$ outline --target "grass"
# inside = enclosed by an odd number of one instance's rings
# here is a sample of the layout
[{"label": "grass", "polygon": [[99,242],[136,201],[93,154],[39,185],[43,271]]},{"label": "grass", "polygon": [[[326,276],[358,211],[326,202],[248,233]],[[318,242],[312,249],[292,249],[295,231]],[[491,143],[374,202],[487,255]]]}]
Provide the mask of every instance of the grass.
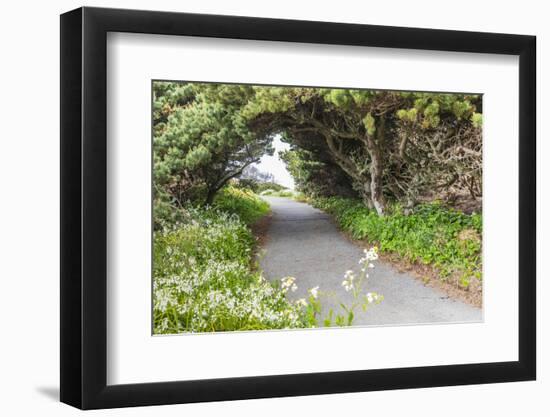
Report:
[{"label": "grass", "polygon": [[354,238],[367,240],[378,245],[382,252],[395,253],[411,262],[434,266],[444,281],[451,275],[458,276],[458,282],[461,287],[468,288],[473,278],[481,281],[481,251],[482,219],[480,214],[467,215],[458,211],[446,208],[437,203],[424,204],[416,207],[412,214],[404,215],[399,206],[394,207],[383,218],[367,208],[358,200],[335,197],[310,199],[310,203],[332,215],[343,230],[347,231]]},{"label": "grass", "polygon": [[252,224],[258,220],[270,211],[270,207],[268,203],[261,199],[256,194],[249,190],[232,187],[225,187],[216,197],[213,206],[221,211],[237,215],[239,219],[248,225]]},{"label": "grass", "polygon": [[269,189],[262,192],[261,195],[265,196],[284,197],[290,197],[288,198],[294,197],[295,193],[291,190],[286,189],[277,191],[275,190]]}]

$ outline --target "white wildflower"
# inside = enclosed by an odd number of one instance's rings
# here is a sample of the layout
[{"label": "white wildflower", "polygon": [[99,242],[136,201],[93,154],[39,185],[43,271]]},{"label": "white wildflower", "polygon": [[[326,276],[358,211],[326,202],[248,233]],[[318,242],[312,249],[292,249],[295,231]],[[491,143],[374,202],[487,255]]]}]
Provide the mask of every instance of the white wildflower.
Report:
[{"label": "white wildflower", "polygon": [[362,265],[362,271],[368,267],[369,268],[375,268],[371,261],[374,261],[378,259],[378,251],[376,247],[372,247],[371,249],[364,249],[363,254],[364,252],[364,256],[359,260],[359,264]]},{"label": "white wildflower", "polygon": [[289,312],[288,316],[290,320],[294,320],[293,321],[298,319],[298,315],[295,313],[291,311],[292,312]]},{"label": "white wildflower", "polygon": [[342,281],[342,285],[347,292],[348,292],[354,288],[353,280],[351,279],[346,279]]},{"label": "white wildflower", "polygon": [[344,278],[353,281],[355,277],[353,271],[351,270],[347,270],[344,275]]},{"label": "white wildflower", "polygon": [[309,291],[310,295],[315,299],[319,298],[318,297],[319,286],[318,286],[311,288]]},{"label": "white wildflower", "polygon": [[300,306],[305,307],[307,306],[307,300],[306,302],[305,298],[299,298],[301,299],[296,300],[296,304]]},{"label": "white wildflower", "polygon": [[344,280],[342,281],[342,285],[345,289],[348,292],[354,288],[354,282],[355,276],[352,270],[349,270],[345,272],[344,276]]},{"label": "white wildflower", "polygon": [[289,290],[290,289],[294,292],[297,288],[296,284],[295,283],[295,278],[293,277],[288,276],[281,279],[282,284],[282,288],[285,292]]}]

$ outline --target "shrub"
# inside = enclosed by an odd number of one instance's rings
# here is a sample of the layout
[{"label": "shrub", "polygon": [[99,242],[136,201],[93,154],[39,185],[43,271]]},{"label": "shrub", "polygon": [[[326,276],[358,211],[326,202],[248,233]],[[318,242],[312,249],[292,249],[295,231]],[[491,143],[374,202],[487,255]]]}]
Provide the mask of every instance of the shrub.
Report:
[{"label": "shrub", "polygon": [[226,188],[219,192],[214,202],[213,206],[222,211],[235,214],[245,223],[250,225],[269,212],[270,208],[269,204],[260,198],[250,190],[236,188],[231,186]]},{"label": "shrub", "polygon": [[259,183],[255,179],[247,178],[239,178],[239,179],[232,182],[231,181],[231,186],[235,188],[247,190],[249,190],[255,193],[259,193]]},{"label": "shrub", "polygon": [[365,239],[373,243],[377,243],[381,251],[396,253],[409,261],[432,265],[438,269],[443,279],[453,273],[460,273],[459,282],[463,287],[468,287],[472,276],[481,279],[481,253],[482,219],[480,214],[467,215],[455,210],[446,208],[437,203],[418,205],[411,214],[405,216],[399,206],[393,206],[386,216],[381,217],[375,211],[367,209],[359,200],[332,197],[328,198],[315,198],[310,201],[313,205],[333,215],[342,228],[357,239]]},{"label": "shrub", "polygon": [[213,208],[186,210],[186,221],[171,228],[155,232],[154,239],[154,334],[170,334],[184,332],[198,332],[271,329],[306,327],[305,311],[301,304],[287,300],[279,284],[266,281],[259,272],[251,272],[250,267],[254,240],[250,231],[237,215],[229,214]]},{"label": "shrub", "polygon": [[292,190],[280,190],[277,195],[280,197],[293,197],[294,193]]},{"label": "shrub", "polygon": [[286,189],[278,191],[272,190],[273,189],[269,189],[264,191],[260,194],[263,196],[286,197],[292,197],[295,195],[294,191]]},{"label": "shrub", "polygon": [[301,192],[295,192],[293,198],[295,201],[302,202],[306,203],[310,201],[310,198],[305,194]]},{"label": "shrub", "polygon": [[261,182],[257,184],[257,190],[254,192],[261,193],[266,190],[280,191],[285,189],[285,187],[281,185],[274,182]]},{"label": "shrub", "polygon": [[275,190],[271,189],[266,189],[260,193],[260,195],[265,196],[273,196],[276,192]]}]

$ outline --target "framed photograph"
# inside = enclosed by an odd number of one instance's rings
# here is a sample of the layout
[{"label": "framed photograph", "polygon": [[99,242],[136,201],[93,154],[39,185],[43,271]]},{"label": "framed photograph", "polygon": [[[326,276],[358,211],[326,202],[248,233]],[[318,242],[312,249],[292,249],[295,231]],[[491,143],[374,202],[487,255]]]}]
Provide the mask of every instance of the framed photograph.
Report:
[{"label": "framed photograph", "polygon": [[535,37],[530,36],[289,20],[95,8],[84,7],[61,15],[61,402],[88,409],[534,380],[536,373]]}]

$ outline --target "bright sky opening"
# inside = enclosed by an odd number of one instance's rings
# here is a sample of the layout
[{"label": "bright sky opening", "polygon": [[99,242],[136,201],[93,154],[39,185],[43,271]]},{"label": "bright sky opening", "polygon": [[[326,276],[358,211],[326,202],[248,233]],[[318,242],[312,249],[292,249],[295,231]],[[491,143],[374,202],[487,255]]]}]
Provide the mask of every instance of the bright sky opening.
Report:
[{"label": "bright sky opening", "polygon": [[274,177],[276,183],[293,190],[295,186],[293,178],[288,171],[284,162],[279,156],[279,151],[285,151],[290,149],[290,145],[281,141],[280,135],[276,135],[273,140],[273,146],[275,150],[273,156],[265,155],[261,157],[260,163],[254,164],[261,172],[271,173]]}]

